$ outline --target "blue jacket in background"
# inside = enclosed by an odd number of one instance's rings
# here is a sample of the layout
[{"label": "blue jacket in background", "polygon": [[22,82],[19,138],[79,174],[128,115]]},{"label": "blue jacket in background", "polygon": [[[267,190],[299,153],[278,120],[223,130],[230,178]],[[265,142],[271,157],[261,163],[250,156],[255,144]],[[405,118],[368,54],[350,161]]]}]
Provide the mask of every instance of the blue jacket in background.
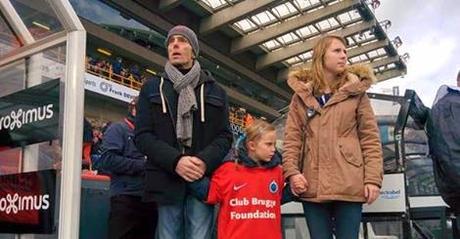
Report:
[{"label": "blue jacket in background", "polygon": [[102,153],[100,159],[94,162],[93,163],[95,168],[101,171],[111,173],[111,187],[110,185],[111,196],[122,194],[127,195],[142,196],[144,188],[144,179],[145,157],[136,147],[134,143],[134,130],[126,121],[130,122],[127,118],[125,121],[111,124],[105,133],[102,144]]}]

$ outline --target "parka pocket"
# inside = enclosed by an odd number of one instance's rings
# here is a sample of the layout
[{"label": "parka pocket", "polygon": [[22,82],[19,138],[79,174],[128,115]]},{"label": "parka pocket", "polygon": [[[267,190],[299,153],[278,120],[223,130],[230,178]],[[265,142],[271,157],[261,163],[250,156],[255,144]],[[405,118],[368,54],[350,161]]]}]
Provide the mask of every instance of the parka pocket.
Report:
[{"label": "parka pocket", "polygon": [[224,105],[224,99],[216,96],[211,95],[207,95],[206,98],[205,103],[211,105],[209,106],[219,107],[223,107]]},{"label": "parka pocket", "polygon": [[341,153],[344,158],[348,163],[357,167],[361,167],[363,163],[363,160],[357,157],[356,156],[354,152],[348,148],[342,143],[339,143],[339,149]]},{"label": "parka pocket", "polygon": [[170,112],[169,111],[168,105],[166,103],[166,99],[162,99],[161,95],[158,92],[157,94],[153,94],[149,96],[149,101],[151,105],[150,107],[151,109],[151,116],[154,122],[157,123],[162,124],[166,122],[170,122],[172,120],[169,116]]}]

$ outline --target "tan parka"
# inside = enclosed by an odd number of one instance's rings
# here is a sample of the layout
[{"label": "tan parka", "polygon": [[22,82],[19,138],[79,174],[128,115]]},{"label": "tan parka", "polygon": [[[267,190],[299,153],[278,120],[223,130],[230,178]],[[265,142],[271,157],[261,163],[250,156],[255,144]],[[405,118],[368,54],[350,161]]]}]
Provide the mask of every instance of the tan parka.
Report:
[{"label": "tan parka", "polygon": [[[327,103],[321,108],[313,94],[311,76],[309,71],[304,71],[301,77],[290,77],[288,84],[295,92],[292,98],[286,123],[283,151],[283,164],[284,174],[286,178],[302,172],[308,182],[308,191],[300,196],[302,200],[320,202],[338,200],[342,201],[365,202],[364,191],[364,184],[370,183],[381,187],[383,176],[383,161],[378,126],[368,97],[365,92],[375,79],[371,68],[362,65],[348,66],[348,72],[358,75],[359,81],[348,79],[345,84],[334,93]],[[300,152],[302,147],[302,134],[304,134],[305,140],[303,163],[299,163]],[[301,171],[298,165],[304,165]]]}]

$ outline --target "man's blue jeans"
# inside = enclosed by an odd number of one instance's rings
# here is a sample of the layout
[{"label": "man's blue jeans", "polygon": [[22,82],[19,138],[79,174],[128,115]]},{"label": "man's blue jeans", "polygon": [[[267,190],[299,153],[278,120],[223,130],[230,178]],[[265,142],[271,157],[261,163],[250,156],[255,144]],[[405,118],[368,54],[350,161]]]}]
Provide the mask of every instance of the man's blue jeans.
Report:
[{"label": "man's blue jeans", "polygon": [[357,239],[359,235],[359,230],[362,212],[362,203],[337,201],[322,203],[302,202],[305,216],[310,234],[310,237],[316,239],[332,239],[334,234],[337,239]]},{"label": "man's blue jeans", "polygon": [[208,205],[198,200],[191,195],[187,195],[184,202],[178,204],[164,205],[158,204],[158,220],[157,233],[158,239],[209,239],[211,238],[214,222],[214,206]]}]

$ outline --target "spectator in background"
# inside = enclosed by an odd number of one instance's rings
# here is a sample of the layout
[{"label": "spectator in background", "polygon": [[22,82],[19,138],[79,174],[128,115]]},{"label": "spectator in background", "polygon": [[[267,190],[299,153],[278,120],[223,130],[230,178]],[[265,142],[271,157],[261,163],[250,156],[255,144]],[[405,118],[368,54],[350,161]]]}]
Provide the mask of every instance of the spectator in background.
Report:
[{"label": "spectator in background", "polygon": [[84,120],[83,136],[83,140],[82,167],[86,169],[90,168],[91,160],[90,158],[93,139],[93,132],[92,134],[93,129],[91,124],[85,117]]},{"label": "spectator in background", "polygon": [[139,83],[140,77],[140,69],[138,65],[136,64],[132,64],[129,70],[130,74],[133,76],[134,80],[138,81]]},{"label": "spectator in background", "polygon": [[97,170],[110,173],[111,177],[110,194],[111,194],[110,205],[109,228],[108,238],[120,238],[153,239],[157,222],[157,215],[156,204],[152,202],[146,203],[141,201],[144,187],[144,181],[145,157],[136,147],[134,143],[134,119],[136,115],[136,111],[137,97],[130,104],[128,108],[128,116],[122,120],[124,121],[111,124],[105,133],[102,145],[102,154],[99,160],[94,165]]},{"label": "spectator in background", "polygon": [[120,77],[123,66],[122,63],[122,58],[118,56],[112,64],[112,72],[115,74],[111,77],[115,80],[120,80]]},{"label": "spectator in background", "polygon": [[96,153],[96,152],[100,151],[100,146],[101,148],[102,142],[103,134],[100,128],[96,127],[92,129],[92,138],[91,155]]},{"label": "spectator in background", "polygon": [[455,213],[457,223],[453,225],[454,238],[460,238],[460,146],[460,142],[459,138],[460,132],[460,123],[458,119],[460,116],[460,70],[457,76],[457,86],[442,85],[438,90],[429,115],[426,128],[429,141],[430,152],[433,163],[434,176],[437,187],[443,199],[449,206],[451,210]]},{"label": "spectator in background", "polygon": [[207,205],[192,196],[187,191],[187,182],[193,182],[205,176],[210,176],[221,163],[231,146],[232,136],[229,125],[228,108],[228,101],[226,93],[217,83],[210,73],[202,70],[197,58],[199,51],[198,39],[192,30],[184,26],[176,26],[169,31],[165,43],[168,53],[168,61],[165,66],[165,71],[144,84],[139,95],[138,114],[136,118],[136,144],[142,152],[147,155],[145,200],[158,202],[158,235],[160,239],[207,239],[211,237],[213,222],[213,206]]},{"label": "spectator in background", "polygon": [[113,60],[112,67],[113,73],[120,75],[121,71],[123,67],[122,63],[122,59],[121,57],[117,57],[115,60],[114,62]]}]

